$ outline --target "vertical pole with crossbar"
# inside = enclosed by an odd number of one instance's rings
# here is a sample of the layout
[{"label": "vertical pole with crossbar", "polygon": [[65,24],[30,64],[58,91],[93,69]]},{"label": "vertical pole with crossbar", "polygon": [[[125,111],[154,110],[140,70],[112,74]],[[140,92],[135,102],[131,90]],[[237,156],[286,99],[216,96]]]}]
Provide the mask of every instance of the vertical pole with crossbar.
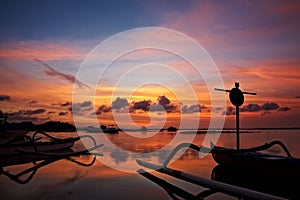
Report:
[{"label": "vertical pole with crossbar", "polygon": [[236,147],[238,151],[240,148],[239,125],[239,108],[244,102],[244,94],[256,95],[256,93],[248,92],[242,92],[239,88],[239,83],[237,82],[235,82],[235,87],[230,90],[222,89],[215,88],[216,91],[220,91],[229,92],[229,97],[232,104],[236,107],[236,112],[235,110],[236,116]]}]

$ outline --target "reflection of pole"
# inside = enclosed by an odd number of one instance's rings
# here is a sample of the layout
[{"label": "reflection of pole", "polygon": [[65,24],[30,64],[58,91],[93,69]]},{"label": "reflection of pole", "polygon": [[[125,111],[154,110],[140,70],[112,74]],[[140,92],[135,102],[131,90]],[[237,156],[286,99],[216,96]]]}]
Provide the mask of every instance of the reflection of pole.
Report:
[{"label": "reflection of pole", "polygon": [[238,151],[240,149],[240,145],[239,132],[239,106],[236,106],[236,147]]}]

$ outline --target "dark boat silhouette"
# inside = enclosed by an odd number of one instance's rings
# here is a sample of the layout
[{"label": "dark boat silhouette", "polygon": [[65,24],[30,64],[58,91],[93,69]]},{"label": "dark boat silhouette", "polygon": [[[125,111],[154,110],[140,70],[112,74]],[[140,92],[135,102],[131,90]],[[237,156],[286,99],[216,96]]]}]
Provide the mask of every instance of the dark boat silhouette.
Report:
[{"label": "dark boat silhouette", "polygon": [[[215,161],[221,166],[231,169],[234,173],[238,171],[246,171],[246,173],[253,174],[256,176],[264,176],[271,177],[292,182],[298,181],[300,177],[300,159],[292,156],[285,145],[280,141],[275,141],[251,148],[243,149],[240,148],[239,137],[239,107],[244,103],[244,94],[249,94],[256,95],[256,93],[242,92],[239,88],[239,84],[235,82],[235,87],[230,90],[216,89],[214,90],[229,92],[229,95],[231,103],[236,106],[236,149],[216,146],[211,142],[210,147],[198,146],[192,143],[182,143],[175,147],[162,165],[158,165],[137,159],[137,163],[142,166],[186,181],[194,184],[207,186],[213,190],[220,191],[239,198],[254,199],[281,199],[283,198],[276,195],[264,193],[254,189],[248,189],[223,182],[221,181],[209,180],[167,167],[170,162],[177,152],[183,148],[190,148],[202,153],[211,153]],[[286,156],[261,153],[275,145],[280,145],[287,155]],[[240,175],[239,179],[243,179]],[[213,177],[217,177],[215,174]],[[279,188],[278,190],[283,190]]]},{"label": "dark boat silhouette", "polygon": [[218,165],[214,167],[211,173],[211,179],[221,182],[249,189],[266,193],[275,195],[283,198],[292,199],[300,199],[300,193],[298,185],[293,182],[289,177],[281,177],[265,174],[259,173],[259,174],[251,172],[252,171],[220,166],[222,165]]},{"label": "dark boat silhouette", "polygon": [[[17,137],[16,140],[8,140],[4,142],[0,143],[0,167],[19,164],[36,161],[49,157],[57,156],[56,157],[75,155],[83,153],[87,153],[88,154],[93,150],[102,146],[104,144],[97,145],[97,144],[94,138],[88,135],[76,137],[64,138],[57,138],[50,135],[46,133],[41,131],[36,131],[32,137],[27,137],[25,142],[19,141]],[[94,146],[91,148],[78,151],[73,151],[72,148],[76,142],[84,138],[88,138],[93,142]],[[36,138],[37,135],[41,135],[48,138],[48,141],[39,141],[42,137]]]},{"label": "dark boat silhouette", "polygon": [[167,131],[170,132],[175,132],[179,129],[175,128],[177,127],[171,126],[167,128]]},{"label": "dark boat silhouette", "polygon": [[[218,164],[222,166],[227,167],[234,169],[241,169],[252,173],[269,175],[271,176],[291,178],[291,179],[300,178],[300,159],[293,157],[289,155],[285,156],[268,154],[257,151],[253,151],[250,149],[241,149],[239,150],[221,147],[215,146],[211,151],[213,158]],[[279,141],[272,141],[274,142],[269,144],[274,144]]]},{"label": "dark boat silhouette", "polygon": [[115,134],[119,133],[119,129],[118,129],[114,127],[107,127],[104,125],[102,125],[98,128],[92,126],[88,126],[86,129],[86,132],[91,133],[104,133]]},{"label": "dark boat silhouette", "polygon": [[[10,137],[3,139],[0,140],[0,156],[4,156],[6,157],[20,154],[20,151],[44,152],[69,149],[73,146],[76,141],[80,140],[80,137],[73,137],[61,139],[62,138],[57,138],[53,137],[46,133],[41,131],[38,131],[34,133],[32,137],[27,136],[25,137],[20,136],[16,137]],[[45,136],[49,139],[41,142],[41,138],[37,138],[36,135],[41,135]]]}]

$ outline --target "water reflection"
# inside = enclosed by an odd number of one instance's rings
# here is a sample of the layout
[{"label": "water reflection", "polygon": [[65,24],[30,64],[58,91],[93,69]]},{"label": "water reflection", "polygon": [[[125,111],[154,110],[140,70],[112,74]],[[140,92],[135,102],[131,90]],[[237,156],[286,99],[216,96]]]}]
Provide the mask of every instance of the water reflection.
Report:
[{"label": "water reflection", "polygon": [[[20,143],[4,143],[1,147],[2,153],[0,157],[0,174],[7,177],[12,180],[16,182],[21,184],[25,184],[29,182],[34,177],[38,170],[47,166],[60,160],[66,160],[70,162],[74,163],[78,165],[87,167],[92,166],[95,162],[97,156],[101,156],[104,154],[97,153],[93,153],[93,151],[103,146],[103,144],[98,145],[92,136],[88,136],[74,137],[63,139],[52,136],[44,132],[38,131],[33,134],[31,139],[28,135],[29,142],[23,141]],[[76,150],[71,147],[75,146],[73,141],[77,141],[81,139],[85,139],[87,138],[93,142],[93,146],[87,149],[82,146],[82,147]],[[52,142],[47,141],[42,141],[43,138],[35,139],[35,134],[41,134],[53,140]],[[72,142],[70,146],[63,146],[70,141]],[[88,156],[92,156],[92,160],[85,158]],[[39,140],[39,142],[35,141]]]},{"label": "water reflection", "polygon": [[[44,157],[44,159],[39,158],[39,160],[43,160],[41,161],[33,161],[29,166],[30,162],[29,161],[26,165],[22,164],[22,165],[21,169],[16,170],[12,170],[11,166],[2,167],[1,168],[1,174],[7,177],[11,180],[16,182],[20,184],[25,184],[32,180],[32,179],[39,169],[40,169],[58,161],[63,159],[69,161],[78,165],[87,167],[91,166],[95,163],[96,159],[96,158],[95,154],[92,159],[88,159],[86,158],[82,159],[78,158],[81,157],[78,155],[76,156],[50,156]],[[66,182],[69,182],[77,178],[73,176],[73,178]],[[10,168],[8,170],[4,169],[6,168]],[[85,155],[86,157],[90,155]],[[15,167],[15,165],[11,165],[14,167]]]},{"label": "water reflection", "polygon": [[[99,160],[104,162],[116,165],[124,164],[124,170],[126,167],[130,168],[137,168],[136,159],[141,159],[151,161],[158,163],[163,163],[176,145],[171,143],[172,139],[179,133],[159,132],[156,134],[148,138],[141,138],[140,136],[148,133],[142,132],[134,132],[137,137],[132,136],[133,133],[129,134],[123,132],[118,133],[120,134],[111,134],[106,135],[112,144],[116,145],[115,147],[111,147],[111,145],[104,142],[104,147],[100,151],[106,155]],[[176,158],[181,160],[185,157],[191,156],[191,154],[184,155],[183,153],[185,150],[184,148],[182,151],[178,152],[178,156]],[[183,135],[183,137],[188,138],[192,137],[189,135]],[[203,136],[203,135],[199,137],[203,140]],[[167,145],[171,145],[167,148],[166,147]],[[95,136],[97,139],[97,135],[92,135]],[[179,156],[182,154],[183,157]],[[193,155],[196,156],[196,154]]]},{"label": "water reflection", "polygon": [[[159,164],[163,164],[176,146],[176,144],[172,145],[168,148],[163,148],[174,138],[176,134],[180,134],[182,133],[178,132],[173,134],[169,134],[164,132],[160,132],[150,138],[140,138],[139,135],[146,134],[142,132],[134,132],[137,136],[136,138],[121,131],[119,134],[106,135],[112,143],[116,145],[117,148],[112,148],[105,144],[101,151],[105,156],[99,160],[105,164],[109,162],[109,166],[115,167],[114,165],[121,167],[135,168],[136,164],[135,160],[140,159]],[[275,139],[278,139],[282,141],[287,145],[293,156],[299,155],[299,147],[294,145],[295,139],[289,139],[289,137],[299,137],[299,134],[289,133],[288,137],[286,137],[286,133],[277,133],[259,132],[257,131],[249,133],[247,132],[241,134],[241,148],[247,148],[263,144],[271,141]],[[181,149],[172,161],[179,160],[194,160],[199,159],[198,152],[185,148]],[[226,133],[221,135],[219,141],[215,145],[227,147],[231,148],[235,148],[235,133]],[[199,147],[202,144],[205,134],[197,134],[192,143]],[[280,148],[276,147],[268,149],[268,153],[279,154],[285,153]],[[189,137],[189,134],[181,134],[187,137]]]},{"label": "water reflection", "polygon": [[[120,165],[136,165],[136,159],[141,159],[141,156],[134,152],[143,152],[154,151],[167,144],[174,135],[170,135],[166,133],[159,133],[159,137],[154,137],[146,142],[142,140],[131,140],[120,133],[113,135],[108,135],[112,140],[118,144],[120,148],[128,148],[127,154],[121,154],[117,151],[110,151],[105,145],[94,152],[103,153],[100,161],[96,160],[90,167],[86,167],[76,164],[65,159],[61,159],[39,168],[28,184],[18,184],[14,181],[10,181],[8,177],[4,175],[0,176],[0,195],[2,199],[56,199],[60,198],[73,199],[86,199],[87,195],[93,199],[168,199],[173,198],[164,190],[138,174],[128,173],[107,167],[101,160],[105,159],[110,162]],[[293,156],[299,156],[300,148],[298,141],[300,141],[300,136],[299,131],[293,131],[285,132],[279,131],[277,132],[268,132],[241,134],[241,146],[245,148],[263,144],[272,140],[277,139],[282,141],[286,144]],[[170,165],[170,167],[192,174],[210,179],[218,176],[212,176],[212,169],[217,165],[209,153],[205,158],[199,159],[197,151],[189,149]],[[159,175],[158,178],[164,178],[167,182],[172,183],[176,186],[195,196],[202,192],[203,188],[180,182],[177,182],[170,178]],[[156,154],[142,154],[142,159],[155,163],[162,163],[172,149],[169,149]],[[218,146],[235,147],[235,134],[222,134],[217,144]],[[3,169],[15,175],[44,161],[44,160],[19,166],[10,166]],[[86,164],[93,162],[93,156],[80,155],[72,158]],[[270,190],[275,191],[279,191],[286,185],[291,185],[291,183],[285,182],[279,182],[273,189],[270,185]],[[192,143],[201,146],[204,135],[198,134]],[[219,196],[219,194],[214,194],[207,199],[233,199],[229,197]],[[71,137],[70,133],[55,133],[57,137]],[[82,145],[78,144],[73,147],[75,151],[82,149]],[[255,181],[253,185],[259,184]],[[97,141],[97,143],[102,143],[102,141]],[[90,147],[94,144],[91,142]],[[22,180],[26,179],[25,175]],[[244,178],[240,180],[248,180]],[[268,186],[260,186],[263,188]]]},{"label": "water reflection", "polygon": [[128,154],[126,151],[122,151],[118,149],[114,149],[110,152],[110,156],[114,161],[116,165],[117,163],[117,165],[122,162],[126,162],[128,158],[129,155]]}]

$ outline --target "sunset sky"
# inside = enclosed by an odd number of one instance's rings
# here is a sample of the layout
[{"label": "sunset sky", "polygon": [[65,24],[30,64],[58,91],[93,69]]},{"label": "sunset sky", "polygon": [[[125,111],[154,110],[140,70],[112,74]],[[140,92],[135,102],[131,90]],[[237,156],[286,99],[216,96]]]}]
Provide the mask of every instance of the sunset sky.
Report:
[{"label": "sunset sky", "polygon": [[[174,126],[178,127],[182,116],[192,122],[200,117],[200,128],[207,127],[212,113],[226,117],[225,127],[234,127],[234,110],[228,99],[227,94],[219,93],[220,97],[226,94],[227,108],[211,106],[211,101],[205,81],[195,73],[189,63],[167,52],[145,49],[126,55],[113,64],[103,75],[104,80],[97,85],[94,102],[82,98],[82,102],[73,102],[72,96],[74,84],[80,89],[88,89],[92,87],[89,78],[95,73],[92,69],[86,73],[86,80],[77,79],[77,72],[86,57],[101,42],[114,35],[134,28],[157,27],[172,29],[185,34],[203,46],[220,71],[226,89],[231,89],[236,81],[240,83],[240,88],[245,91],[256,92],[256,96],[245,95],[245,102],[241,109],[241,127],[300,127],[300,1],[255,1],[203,1],[199,0],[147,1],[132,0],[128,1],[13,1],[1,1],[0,12],[0,85],[0,110],[5,113],[10,113],[9,121],[30,121],[37,123],[53,120],[74,123],[72,114],[81,115],[82,124],[87,125],[91,116],[98,118],[101,124],[114,124],[113,115],[121,115],[128,111],[132,119],[138,126],[148,126],[152,117],[151,127]],[[192,101],[193,95],[179,80],[181,75],[186,77],[196,96],[197,103]],[[145,35],[143,39],[153,37],[160,39],[164,43],[177,41],[162,34]],[[109,60],[109,50],[96,59],[100,61]],[[182,44],[182,50],[191,56],[194,52]],[[114,48],[119,49],[129,41],[119,41]],[[122,80],[121,87],[116,91],[113,83]],[[171,68],[176,69],[180,74],[170,73]],[[142,65],[131,72],[128,67],[132,67]],[[133,73],[128,77],[123,74]],[[123,95],[129,92],[131,96]],[[143,81],[148,84],[142,86]]]}]

